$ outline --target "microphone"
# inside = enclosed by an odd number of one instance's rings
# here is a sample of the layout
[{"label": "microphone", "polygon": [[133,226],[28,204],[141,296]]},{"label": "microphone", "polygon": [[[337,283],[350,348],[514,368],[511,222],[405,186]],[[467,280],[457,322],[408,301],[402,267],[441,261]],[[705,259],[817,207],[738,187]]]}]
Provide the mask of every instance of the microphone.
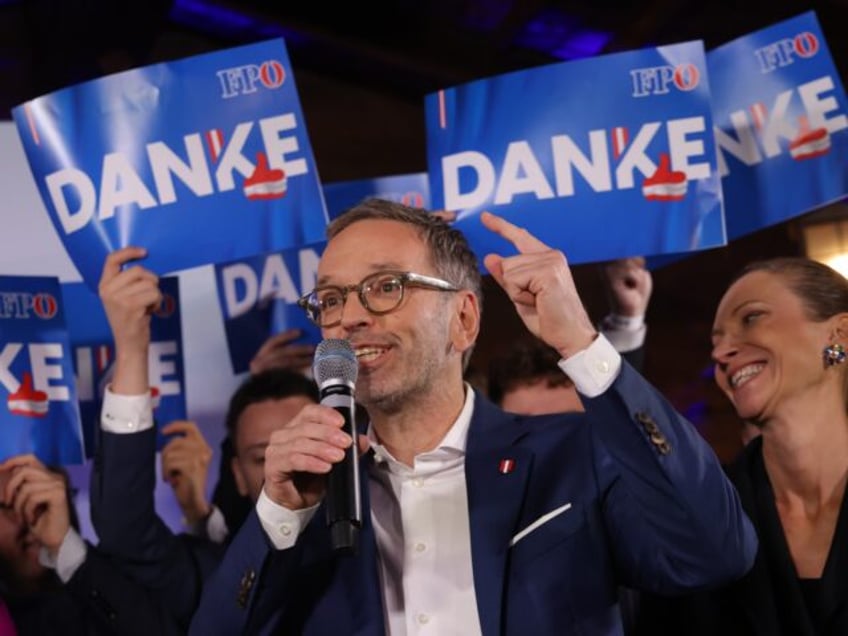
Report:
[{"label": "microphone", "polygon": [[358,373],[358,365],[352,345],[345,339],[324,339],[316,348],[313,365],[313,375],[319,389],[320,404],[333,408],[344,417],[343,431],[352,437],[353,443],[346,451],[343,459],[333,465],[327,479],[326,508],[326,521],[330,531],[332,548],[337,552],[352,554],[357,550],[359,531],[362,525],[359,480],[359,466],[357,433],[355,418],[354,388]]}]

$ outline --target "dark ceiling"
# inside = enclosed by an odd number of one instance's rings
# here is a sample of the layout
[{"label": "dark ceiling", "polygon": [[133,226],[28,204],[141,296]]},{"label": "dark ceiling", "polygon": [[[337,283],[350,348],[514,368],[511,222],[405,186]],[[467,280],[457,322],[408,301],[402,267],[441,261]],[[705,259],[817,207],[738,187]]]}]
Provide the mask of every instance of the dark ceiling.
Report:
[{"label": "dark ceiling", "polygon": [[435,90],[477,78],[564,59],[703,38],[707,49],[806,10],[815,9],[844,80],[848,64],[848,0],[797,1],[691,0],[434,0],[373,0],[369,2],[250,0],[0,0],[0,117],[8,117],[11,106],[60,87],[121,70],[277,36],[286,38],[322,179],[328,182],[387,174],[425,170],[423,96]]},{"label": "dark ceiling", "polygon": [[[848,75],[848,0],[797,1],[691,0],[566,0],[558,2],[541,0],[374,0],[368,2],[165,0],[0,0],[0,118],[8,118],[12,106],[60,87],[121,70],[279,36],[286,39],[316,160],[323,182],[426,171],[423,98],[428,92],[478,78],[555,61],[702,38],[708,49],[791,16],[815,8],[844,84]],[[748,259],[801,252],[797,226],[790,222],[654,272],[655,292],[649,313],[648,374],[680,408],[688,409],[693,420],[710,419],[703,432],[726,458],[739,444],[733,416],[702,371],[709,366],[708,335],[713,309],[730,273]],[[491,304],[479,349],[483,356],[518,325],[512,311],[499,311],[497,302]],[[595,267],[583,266],[574,272],[590,310],[599,317],[605,310]]]}]

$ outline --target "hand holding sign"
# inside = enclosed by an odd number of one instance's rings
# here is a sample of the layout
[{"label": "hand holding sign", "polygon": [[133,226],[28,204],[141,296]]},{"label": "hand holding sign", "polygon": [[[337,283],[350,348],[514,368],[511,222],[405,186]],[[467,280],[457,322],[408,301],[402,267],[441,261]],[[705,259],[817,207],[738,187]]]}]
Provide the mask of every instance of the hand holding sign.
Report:
[{"label": "hand holding sign", "polygon": [[151,316],[161,303],[162,297],[158,284],[158,276],[137,264],[123,270],[123,266],[146,255],[146,249],[135,247],[127,247],[108,254],[104,264],[98,290],[114,337],[116,350],[116,362],[113,390],[117,393],[136,395],[144,394],[149,390],[148,367],[148,350],[150,342],[150,328]]},{"label": "hand holding sign", "polygon": [[209,466],[212,456],[212,449],[194,422],[184,420],[171,422],[162,428],[163,435],[177,435],[164,446],[161,454],[162,472],[164,479],[171,485],[187,524],[194,524],[203,520],[212,510],[206,496],[206,484]]},{"label": "hand holding sign", "polygon": [[304,344],[295,342],[301,335],[301,331],[297,329],[288,329],[280,333],[272,336],[265,341],[250,362],[250,373],[254,375],[273,368],[282,368],[302,373],[306,373],[311,369],[315,348],[313,344]]},{"label": "hand holding sign", "polygon": [[563,358],[567,358],[590,345],[597,334],[578,294],[565,257],[562,252],[550,248],[524,229],[518,227],[498,216],[485,212],[481,214],[481,220],[486,228],[511,242],[518,249],[519,255],[507,257],[489,253],[484,260],[485,266],[513,302],[519,315],[529,330],[558,351]]}]

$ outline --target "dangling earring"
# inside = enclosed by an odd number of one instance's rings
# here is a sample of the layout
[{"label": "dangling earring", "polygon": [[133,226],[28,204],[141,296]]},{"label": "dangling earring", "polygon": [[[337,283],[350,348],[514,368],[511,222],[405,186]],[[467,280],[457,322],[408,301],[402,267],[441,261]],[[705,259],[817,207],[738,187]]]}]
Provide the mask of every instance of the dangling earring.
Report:
[{"label": "dangling earring", "polygon": [[834,366],[846,362],[846,351],[843,345],[835,343],[825,347],[823,352],[825,365],[828,366]]}]

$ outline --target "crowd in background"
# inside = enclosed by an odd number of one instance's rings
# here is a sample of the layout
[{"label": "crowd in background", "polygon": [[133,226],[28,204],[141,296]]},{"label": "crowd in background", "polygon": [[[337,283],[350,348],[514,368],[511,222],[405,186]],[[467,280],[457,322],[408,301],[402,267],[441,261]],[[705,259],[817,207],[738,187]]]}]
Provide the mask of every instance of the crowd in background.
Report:
[{"label": "crowd in background", "polygon": [[[316,405],[320,396],[310,373],[313,347],[296,342],[296,332],[271,335],[252,361],[249,373],[230,401],[218,475],[210,475],[213,451],[196,424],[187,421],[156,423],[152,419],[146,369],[150,311],[159,301],[156,277],[136,263],[144,250],[127,248],[113,253],[105,262],[99,291],[115,337],[117,371],[105,395],[92,481],[92,518],[99,537],[96,545],[81,538],[69,482],[61,469],[45,466],[32,456],[13,457],[0,465],[0,562],[4,605],[0,614],[0,634],[178,634],[215,624],[216,586],[220,586],[228,547],[245,523],[259,526],[264,517],[252,511],[267,506],[269,443]],[[755,559],[718,578],[651,586],[635,575],[644,562],[618,577],[628,557],[617,554],[606,564],[620,580],[613,605],[627,634],[848,634],[848,556],[842,548],[848,524],[843,498],[848,471],[848,374],[844,363],[848,341],[848,282],[834,271],[806,259],[788,258],[750,265],[729,287],[717,309],[711,335],[716,381],[737,411],[746,446],[740,458],[724,468],[759,539]],[[452,344],[463,342],[467,385],[508,412],[532,416],[584,412],[587,398],[563,370],[563,355],[530,328],[499,348],[487,369],[466,366],[476,335],[468,317],[479,311],[469,299],[449,337]],[[611,310],[593,326],[624,357],[625,374],[642,368],[652,283],[642,259],[624,259],[602,267]],[[400,284],[399,304],[385,309],[387,315],[411,300],[416,285],[391,278],[377,280],[373,297],[351,283],[338,298],[320,298],[321,321],[336,301],[345,313],[354,305],[369,320],[384,310],[367,305]],[[184,514],[185,533],[174,534],[157,516],[152,497],[157,460]],[[672,460],[683,441],[672,431],[636,414],[647,446],[660,464]],[[237,577],[231,605],[242,612],[255,611],[253,596],[261,570],[247,569]],[[521,314],[533,302],[520,297],[533,287],[511,284],[501,262],[487,262]],[[306,633],[312,619],[287,610],[275,628],[281,633]],[[309,485],[280,483],[278,490],[303,499],[306,509],[321,501]],[[729,520],[700,538],[720,552],[735,527]],[[395,633],[404,613],[384,598],[386,629]],[[470,287],[455,270],[435,268],[454,291]],[[157,458],[154,434],[158,423],[172,439]],[[338,230],[336,246],[362,223],[397,223],[367,219]],[[389,336],[361,355],[379,357],[393,342]],[[385,397],[370,395],[376,413],[391,412]],[[431,361],[422,357],[411,364],[410,375],[424,373]],[[381,438],[371,437],[362,451],[382,453]],[[303,599],[318,591],[286,588],[283,594]],[[491,625],[476,621],[468,633],[491,633]],[[523,236],[515,242],[520,252],[541,253],[544,246],[522,247]],[[239,629],[257,634],[266,627],[249,621]],[[394,575],[382,555],[382,585]],[[367,410],[360,409],[362,432],[370,430]],[[323,473],[325,468],[296,466],[290,470]],[[536,420],[520,420],[514,426],[537,427]],[[613,497],[614,479],[602,495]],[[674,572],[690,570],[672,562]],[[197,622],[198,607],[207,617]],[[683,508],[686,499],[671,499]]]}]

